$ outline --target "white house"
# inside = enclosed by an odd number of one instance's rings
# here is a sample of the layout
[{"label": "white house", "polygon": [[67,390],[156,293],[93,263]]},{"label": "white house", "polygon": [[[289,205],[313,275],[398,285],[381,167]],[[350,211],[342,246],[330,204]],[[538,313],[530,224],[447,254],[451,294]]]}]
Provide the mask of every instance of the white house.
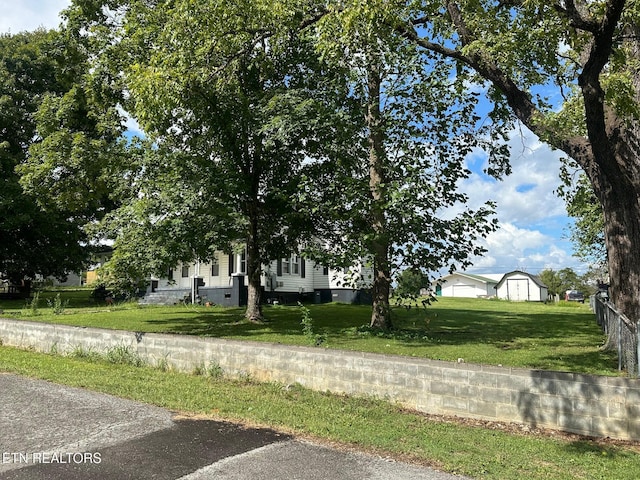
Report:
[{"label": "white house", "polygon": [[514,271],[505,274],[496,286],[496,290],[498,298],[516,301],[546,301],[548,294],[548,288],[537,276],[521,271]]},{"label": "white house", "polygon": [[[264,292],[264,297],[267,301],[294,302],[300,300],[309,300],[319,304],[334,301],[350,303],[370,303],[370,295],[367,290],[370,286],[372,277],[372,268],[364,264],[355,265],[346,272],[342,269],[332,269],[317,265],[312,261],[295,254],[287,258],[275,260],[264,266],[261,282]],[[227,306],[237,306],[246,304],[246,251],[230,254],[217,251],[212,262],[183,264],[169,270],[167,276],[162,278],[152,278],[150,288],[142,303],[173,303],[192,294],[195,288],[201,300]]]},{"label": "white house", "polygon": [[487,274],[471,274],[463,272],[457,272],[444,276],[435,286],[436,295],[444,297],[472,298],[485,297],[492,297],[496,295],[495,287],[503,275]]}]

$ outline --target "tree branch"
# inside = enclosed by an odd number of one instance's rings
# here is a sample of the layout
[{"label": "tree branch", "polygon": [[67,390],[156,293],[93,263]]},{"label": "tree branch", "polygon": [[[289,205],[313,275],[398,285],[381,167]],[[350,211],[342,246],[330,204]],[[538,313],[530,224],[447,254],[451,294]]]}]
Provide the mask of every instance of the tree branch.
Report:
[{"label": "tree branch", "polygon": [[[567,139],[556,136],[542,125],[543,114],[533,102],[530,94],[519,87],[515,82],[496,62],[479,52],[464,53],[457,49],[451,48],[428,40],[419,36],[415,29],[409,25],[405,24],[395,26],[397,32],[410,41],[425,49],[462,62],[473,68],[480,76],[489,81],[502,93],[517,118],[533,132],[538,136],[546,138],[552,146],[565,152],[576,160],[590,154],[587,140],[581,137],[576,137]],[[457,2],[449,1],[447,5],[447,10],[464,46],[475,40],[475,35],[467,28]]]},{"label": "tree branch", "polygon": [[446,5],[447,10],[457,31],[461,38],[463,45],[467,45],[472,42],[475,38],[467,27],[464,21],[459,7],[456,2],[449,1]]},{"label": "tree branch", "polygon": [[591,16],[585,17],[578,9],[575,4],[574,0],[565,0],[564,2],[565,6],[563,8],[560,1],[553,6],[557,12],[567,18],[572,26],[577,29],[594,33],[598,28],[598,23]]}]

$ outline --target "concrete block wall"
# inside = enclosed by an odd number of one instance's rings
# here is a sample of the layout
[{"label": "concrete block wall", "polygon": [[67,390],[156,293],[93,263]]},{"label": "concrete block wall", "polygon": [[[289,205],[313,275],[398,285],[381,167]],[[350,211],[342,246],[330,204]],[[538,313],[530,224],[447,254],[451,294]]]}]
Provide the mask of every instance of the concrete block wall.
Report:
[{"label": "concrete block wall", "polygon": [[636,379],[497,367],[317,348],[177,335],[141,333],[45,324],[7,319],[0,319],[0,341],[5,345],[33,348],[40,351],[70,352],[79,347],[103,352],[117,346],[127,345],[150,365],[167,364],[178,370],[190,372],[199,366],[219,365],[227,375],[250,375],[258,380],[301,384],[312,389],[357,395],[371,395],[393,401],[426,413],[451,415],[495,421],[523,423],[594,436],[640,440],[640,380]]}]

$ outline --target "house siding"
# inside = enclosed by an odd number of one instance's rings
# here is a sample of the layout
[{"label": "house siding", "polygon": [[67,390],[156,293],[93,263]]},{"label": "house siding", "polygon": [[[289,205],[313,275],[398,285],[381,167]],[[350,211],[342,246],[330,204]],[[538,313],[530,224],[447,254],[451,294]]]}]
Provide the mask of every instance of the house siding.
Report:
[{"label": "house siding", "polygon": [[[354,285],[348,283],[349,275],[345,275],[342,271],[329,269],[325,275],[325,268],[308,259],[292,256],[297,262],[290,261],[288,270],[285,266],[285,259],[275,260],[266,265],[261,280],[265,301],[277,301],[287,303],[299,301],[311,301],[318,303],[337,301],[352,303],[370,303],[370,296],[362,290],[370,288],[367,283],[372,277],[372,269],[364,264],[349,268],[360,280]],[[245,274],[242,267],[240,254],[229,255],[222,252],[216,252],[217,275],[212,275],[212,262],[184,265],[180,264],[172,270],[171,278],[152,278],[150,293],[161,291],[182,291],[183,296],[191,292],[194,275],[202,278],[204,284],[199,290],[201,297],[218,304],[231,304],[238,296],[232,295],[233,301],[229,300],[229,293],[235,284],[237,277]],[[183,278],[183,267],[188,267],[188,276]],[[246,291],[246,280],[242,285]],[[292,266],[296,263],[297,267]]]},{"label": "house siding", "polygon": [[474,298],[486,296],[491,296],[495,295],[495,286],[497,282],[485,282],[471,277],[455,274],[446,277],[446,282],[442,285],[441,292],[441,296],[446,297],[469,298]]},{"label": "house siding", "polygon": [[[298,257],[297,268],[293,268],[293,262],[289,262],[289,271],[282,267],[283,260],[277,261],[273,261],[268,265],[262,278],[262,284],[265,289],[266,297],[270,299],[288,302],[295,301],[304,301],[312,299],[314,289],[313,262],[307,259]],[[277,265],[280,261],[280,267]]]}]

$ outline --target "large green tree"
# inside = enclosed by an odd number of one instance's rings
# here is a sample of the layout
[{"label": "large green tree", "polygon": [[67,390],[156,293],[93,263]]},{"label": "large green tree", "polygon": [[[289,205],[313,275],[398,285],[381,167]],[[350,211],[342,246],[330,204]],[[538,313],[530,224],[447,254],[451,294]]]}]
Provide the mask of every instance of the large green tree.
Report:
[{"label": "large green tree", "polygon": [[[42,139],[38,126],[40,108],[52,97],[65,95],[73,86],[82,64],[82,59],[75,55],[74,51],[67,48],[58,32],[39,30],[34,32],[0,36],[0,273],[15,281],[37,275],[63,277],[71,271],[79,271],[87,260],[86,236],[82,227],[68,208],[61,208],[48,200],[52,197],[32,192],[25,192],[19,182],[18,170],[22,169],[31,159],[30,148],[40,143]],[[64,171],[58,171],[57,175],[62,178],[66,176]]]},{"label": "large green tree", "polygon": [[299,35],[300,17],[277,2],[262,0],[233,1],[164,1],[98,2],[111,10],[96,9],[92,2],[76,1],[68,15],[84,21],[83,29],[98,40],[97,62],[121,79],[121,88],[129,94],[123,100],[126,110],[138,120],[152,146],[140,159],[138,172],[132,180],[137,191],[126,205],[106,217],[102,230],[116,238],[116,259],[133,275],[162,273],[167,266],[178,261],[208,260],[216,249],[230,250],[239,245],[246,246],[248,295],[247,319],[261,321],[261,278],[262,266],[297,249],[308,224],[308,213],[299,209],[296,200],[307,154],[313,153],[327,124],[326,113],[334,114],[341,108],[327,108],[316,94],[334,76],[323,67],[309,43]]},{"label": "large green tree", "polygon": [[465,158],[475,148],[487,148],[494,173],[501,172],[506,164],[506,150],[501,142],[501,124],[488,122],[482,127],[477,111],[477,97],[468,94],[464,87],[466,72],[456,70],[454,62],[440,61],[419,50],[388,25],[393,19],[393,10],[385,10],[388,5],[376,3],[345,2],[349,4],[330,10],[316,25],[320,49],[326,58],[349,70],[352,84],[351,93],[361,105],[360,114],[364,121],[359,152],[353,152],[352,175],[344,174],[335,182],[349,185],[340,192],[318,192],[325,197],[315,202],[321,218],[329,218],[320,237],[328,242],[327,250],[347,257],[340,260],[345,266],[358,259],[369,261],[373,269],[372,288],[373,305],[371,327],[385,329],[392,328],[389,291],[394,277],[407,267],[428,272],[467,266],[472,256],[483,252],[475,241],[496,228],[490,204],[474,211],[465,207],[466,196],[457,189],[457,182],[470,174],[465,165]]},{"label": "large green tree", "polygon": [[[640,320],[640,194],[639,92],[640,78],[638,74],[640,9],[638,2],[621,0],[556,0],[552,1],[532,0],[483,1],[471,0],[411,2],[408,9],[399,9],[395,27],[407,38],[426,49],[470,66],[491,85],[491,95],[500,111],[509,112],[550,145],[568,154],[584,171],[602,208],[612,299],[619,309],[636,323]],[[558,111],[555,99],[546,97],[545,90],[551,87],[565,99]]]}]

